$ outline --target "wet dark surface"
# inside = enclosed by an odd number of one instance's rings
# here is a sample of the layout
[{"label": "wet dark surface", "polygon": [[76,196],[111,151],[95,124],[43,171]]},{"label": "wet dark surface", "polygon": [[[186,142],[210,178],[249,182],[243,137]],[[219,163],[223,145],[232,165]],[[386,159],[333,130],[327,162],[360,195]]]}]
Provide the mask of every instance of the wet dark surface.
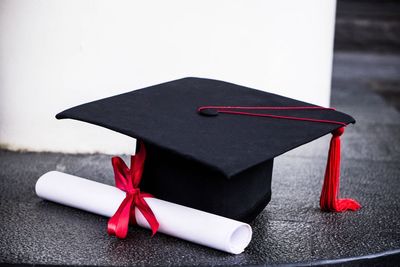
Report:
[{"label": "wet dark surface", "polygon": [[150,231],[132,227],[126,240],[119,240],[108,236],[106,231],[107,219],[102,217],[42,200],[35,196],[34,185],[40,175],[51,170],[57,170],[93,179],[104,183],[113,184],[113,176],[109,155],[72,155],[52,153],[23,153],[0,150],[0,263],[75,265],[110,265],[115,266],[142,265],[249,265],[308,263],[325,264],[331,260],[343,259],[351,263],[339,263],[343,265],[395,265],[399,260],[400,236],[400,113],[396,108],[397,102],[386,97],[383,88],[390,82],[392,91],[399,92],[400,56],[347,53],[337,53],[335,57],[332,98],[332,106],[353,115],[357,123],[348,127],[343,137],[341,197],[355,197],[364,206],[360,211],[340,214],[320,212],[318,208],[319,193],[321,188],[329,140],[328,136],[281,156],[275,160],[272,189],[272,201],[252,224],[254,233],[252,241],[244,253],[235,256],[159,234],[150,239]]}]

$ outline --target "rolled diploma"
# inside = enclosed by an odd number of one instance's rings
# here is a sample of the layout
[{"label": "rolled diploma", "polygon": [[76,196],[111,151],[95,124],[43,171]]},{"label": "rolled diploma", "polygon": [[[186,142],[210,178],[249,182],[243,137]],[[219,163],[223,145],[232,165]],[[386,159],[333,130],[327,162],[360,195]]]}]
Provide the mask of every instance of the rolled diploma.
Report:
[{"label": "rolled diploma", "polygon": [[[159,232],[199,244],[234,254],[238,254],[244,251],[251,240],[252,232],[250,225],[234,220],[213,214],[154,198],[144,198],[155,215],[159,223]],[[51,171],[41,176],[38,180],[35,187],[36,193],[41,198],[108,217],[112,217],[126,196],[125,192],[115,187],[75,176],[56,171]],[[139,226],[150,229],[149,224],[139,210],[135,208],[136,221]]]}]

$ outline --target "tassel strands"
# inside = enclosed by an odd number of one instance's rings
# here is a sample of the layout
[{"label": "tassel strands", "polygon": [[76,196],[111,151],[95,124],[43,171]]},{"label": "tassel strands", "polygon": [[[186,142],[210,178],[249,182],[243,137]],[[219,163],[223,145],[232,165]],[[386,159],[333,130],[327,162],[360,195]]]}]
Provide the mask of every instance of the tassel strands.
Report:
[{"label": "tassel strands", "polygon": [[343,212],[348,210],[355,211],[361,208],[361,206],[356,200],[347,198],[343,199],[338,199],[340,180],[340,170],[341,148],[341,142],[340,137],[344,132],[344,126],[332,132],[332,138],[331,138],[329,151],[324,181],[321,193],[320,200],[320,207],[322,211],[335,212]]}]

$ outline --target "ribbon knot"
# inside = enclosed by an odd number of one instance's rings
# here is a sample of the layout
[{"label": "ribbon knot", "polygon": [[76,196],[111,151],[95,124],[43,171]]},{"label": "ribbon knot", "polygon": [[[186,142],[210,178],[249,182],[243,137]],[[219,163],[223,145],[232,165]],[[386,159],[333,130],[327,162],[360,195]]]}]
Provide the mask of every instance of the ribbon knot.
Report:
[{"label": "ribbon knot", "polygon": [[136,224],[135,212],[135,208],[138,208],[149,224],[152,231],[152,236],[156,233],[159,227],[159,224],[154,214],[144,198],[147,197],[154,197],[150,194],[141,192],[139,186],[143,171],[144,163],[146,156],[146,151],[144,145],[140,142],[140,149],[138,153],[131,157],[131,168],[129,169],[123,160],[119,157],[112,157],[112,163],[114,171],[116,187],[126,192],[126,196],[113,216],[108,220],[108,234],[113,235],[119,238],[125,238],[127,234],[129,223]]},{"label": "ribbon knot", "polygon": [[126,191],[127,195],[132,195],[134,196],[138,194],[139,196],[140,194],[140,189],[136,188],[132,188]]}]

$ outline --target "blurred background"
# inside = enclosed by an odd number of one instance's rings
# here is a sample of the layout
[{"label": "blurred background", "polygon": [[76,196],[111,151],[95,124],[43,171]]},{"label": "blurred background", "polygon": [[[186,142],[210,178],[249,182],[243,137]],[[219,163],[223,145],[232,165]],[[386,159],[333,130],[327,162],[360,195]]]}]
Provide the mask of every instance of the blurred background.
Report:
[{"label": "blurred background", "polygon": [[0,8],[0,67],[1,71],[0,86],[0,142],[3,147],[16,150],[73,152],[130,153],[134,150],[134,140],[102,128],[74,121],[57,121],[54,117],[57,113],[72,106],[156,84],[188,76],[219,79],[288,96],[324,106],[329,106],[331,81],[335,11],[335,0],[278,1],[274,0],[239,1],[221,0],[188,1],[182,0],[159,1],[155,0],[143,1],[54,1],[2,0]]},{"label": "blurred background", "polygon": [[[135,140],[96,126],[74,121],[58,121],[53,117],[62,110],[86,102],[179,78],[193,76],[220,79],[302,100],[324,106],[330,106],[333,53],[333,47],[339,58],[352,61],[355,65],[348,73],[363,75],[356,69],[359,63],[364,67],[373,61],[381,62],[385,57],[359,57],[360,53],[374,55],[399,53],[400,41],[399,5],[397,1],[351,0],[347,1],[317,0],[293,1],[289,0],[229,1],[207,1],[188,2],[183,0],[159,1],[55,1],[1,0],[0,8],[0,146],[12,150],[47,151],[78,153],[132,153]],[[368,89],[376,91],[391,105],[399,105],[399,83],[394,76],[389,80],[368,83]]]},{"label": "blurred background", "polygon": [[[375,75],[381,76],[380,81],[370,81],[365,89],[375,92],[385,99],[388,105],[395,106],[399,111],[400,107],[400,75],[399,71],[400,37],[400,1],[392,0],[338,0],[337,7],[334,48],[337,55],[344,53],[350,54],[359,55],[358,60],[355,72],[372,71],[375,73],[369,78],[373,79]],[[374,69],[374,63],[383,65]],[[365,55],[363,60],[361,54]],[[342,70],[337,69],[338,73]],[[383,74],[386,70],[387,75]],[[362,80],[366,80],[365,76]]]}]

